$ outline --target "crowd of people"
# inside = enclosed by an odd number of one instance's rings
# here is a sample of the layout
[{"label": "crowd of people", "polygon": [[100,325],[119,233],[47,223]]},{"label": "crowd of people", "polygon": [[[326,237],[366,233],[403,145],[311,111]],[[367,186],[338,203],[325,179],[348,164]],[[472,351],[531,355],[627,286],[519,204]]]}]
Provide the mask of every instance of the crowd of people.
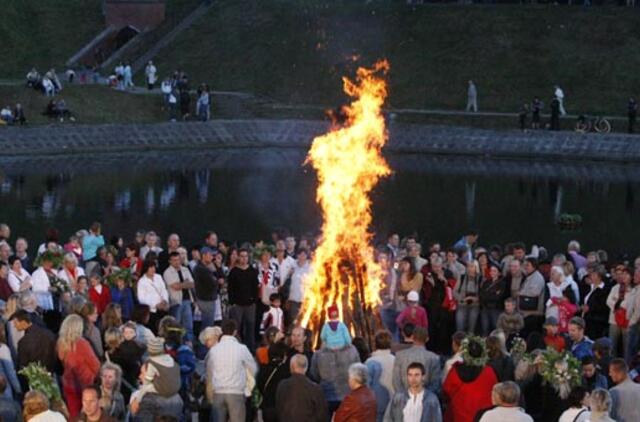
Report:
[{"label": "crowd of people", "polygon": [[[285,231],[274,232],[270,242],[236,244],[219,238],[215,232],[205,232],[201,243],[186,249],[177,233],[169,233],[163,245],[155,231],[138,231],[129,244],[116,234],[106,242],[99,222],[62,240],[57,229],[47,229],[44,241],[32,251],[26,238],[13,238],[9,225],[0,223],[0,294],[3,322],[0,326],[0,413],[1,421],[118,421],[265,421],[403,421],[410,422],[607,421],[628,422],[640,420],[640,258],[632,262],[610,259],[602,249],[583,255],[578,241],[569,242],[567,250],[551,255],[545,248],[515,243],[505,246],[479,247],[478,233],[472,230],[447,249],[434,242],[424,252],[417,236],[392,234],[376,248],[376,258],[383,271],[384,281],[380,294],[379,323],[370,340],[354,336],[335,305],[328,308],[323,329],[316,333],[298,325],[298,316],[306,295],[315,242],[310,236],[297,239]],[[51,375],[47,382],[32,377],[38,365]]]}]

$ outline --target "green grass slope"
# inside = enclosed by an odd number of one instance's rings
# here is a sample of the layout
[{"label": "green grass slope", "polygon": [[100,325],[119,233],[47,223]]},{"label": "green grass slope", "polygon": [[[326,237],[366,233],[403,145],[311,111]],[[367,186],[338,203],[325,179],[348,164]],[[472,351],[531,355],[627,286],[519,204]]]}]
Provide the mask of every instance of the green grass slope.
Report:
[{"label": "green grass slope", "polygon": [[475,79],[479,92],[479,107],[485,110],[513,111],[537,94],[548,106],[556,82],[565,89],[567,112],[594,112],[625,114],[628,95],[640,95],[640,11],[621,7],[584,8],[546,5],[503,5],[491,6],[429,5],[413,8],[400,1],[300,0],[247,1],[219,0],[207,16],[185,32],[156,58],[161,75],[178,68],[187,71],[193,83],[207,81],[214,89],[245,91],[272,97],[285,102],[333,105],[345,100],[341,93],[341,75],[352,74],[357,64],[369,64],[380,58],[388,58],[391,64],[389,105],[396,107],[418,107],[460,109],[466,102],[466,80]]},{"label": "green grass slope", "polygon": [[0,39],[2,43],[0,50],[0,78],[23,78],[34,65],[41,73],[54,66],[63,71],[64,63],[77,51],[104,28],[104,19],[101,12],[101,0],[1,0],[0,5]]}]

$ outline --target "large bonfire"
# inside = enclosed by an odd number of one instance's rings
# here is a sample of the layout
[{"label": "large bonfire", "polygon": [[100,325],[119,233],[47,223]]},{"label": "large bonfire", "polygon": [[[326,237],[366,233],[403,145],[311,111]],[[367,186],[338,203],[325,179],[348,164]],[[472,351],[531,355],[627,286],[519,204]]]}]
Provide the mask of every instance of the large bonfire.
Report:
[{"label": "large bonfire", "polygon": [[322,236],[312,261],[312,271],[305,281],[307,286],[300,323],[318,334],[325,319],[327,308],[332,305],[337,305],[341,317],[354,335],[363,337],[370,341],[376,324],[375,311],[378,304],[382,280],[381,269],[374,259],[370,226],[372,219],[370,193],[380,178],[390,174],[390,169],[380,152],[387,139],[387,133],[381,109],[387,94],[384,76],[389,68],[388,61],[380,61],[370,69],[358,68],[355,82],[343,77],[344,91],[354,100],[342,109],[346,121],[340,124],[335,123],[330,132],[314,139],[306,161],[316,169],[318,178],[317,201],[321,205],[323,217]]}]

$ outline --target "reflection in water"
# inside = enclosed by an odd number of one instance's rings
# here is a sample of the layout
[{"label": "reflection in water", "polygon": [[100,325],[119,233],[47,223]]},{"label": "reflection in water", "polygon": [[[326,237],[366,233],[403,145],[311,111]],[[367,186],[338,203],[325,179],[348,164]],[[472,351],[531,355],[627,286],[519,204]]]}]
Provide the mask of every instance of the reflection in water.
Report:
[{"label": "reflection in water", "polygon": [[[65,160],[44,158],[8,160],[0,157],[1,172],[5,175],[0,186],[0,222],[9,222],[17,234],[40,240],[46,227],[55,226],[65,236],[99,219],[109,234],[117,232],[129,238],[138,228],[155,229],[165,236],[170,230],[179,232],[187,244],[200,240],[203,230],[214,229],[227,239],[248,240],[267,238],[274,227],[286,227],[297,233],[316,232],[321,221],[315,200],[315,173],[302,165],[306,152],[295,149],[242,150],[206,152],[171,154],[149,153],[130,156],[123,154],[105,155],[100,162],[88,169],[82,156],[72,156]],[[612,251],[635,248],[635,196],[640,180],[640,168],[618,164],[530,162],[443,156],[429,157],[405,154],[388,156],[394,174],[380,183],[373,196],[374,230],[382,236],[388,231],[417,232],[429,241],[453,242],[469,225],[480,229],[482,244],[503,243],[516,240],[545,245],[557,251],[572,237],[578,237],[587,248],[606,248]],[[582,214],[584,223],[580,233],[562,233],[555,224],[561,213]]]}]

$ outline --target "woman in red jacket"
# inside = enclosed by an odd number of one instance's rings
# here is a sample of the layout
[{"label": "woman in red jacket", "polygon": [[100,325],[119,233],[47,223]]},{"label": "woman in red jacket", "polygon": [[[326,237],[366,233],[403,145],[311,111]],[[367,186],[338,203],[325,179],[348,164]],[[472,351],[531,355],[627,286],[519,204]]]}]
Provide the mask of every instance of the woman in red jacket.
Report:
[{"label": "woman in red jacket", "polygon": [[445,413],[445,422],[473,422],[476,413],[480,410],[492,407],[491,393],[493,386],[499,382],[493,368],[487,365],[488,357],[484,342],[481,338],[470,336],[463,341],[462,348],[463,362],[455,365],[449,372],[443,384],[443,391],[447,397],[449,404]]},{"label": "woman in red jacket", "polygon": [[89,279],[91,288],[89,288],[88,295],[91,302],[95,305],[98,315],[100,316],[111,302],[111,298],[110,289],[102,283],[102,278],[98,275],[92,275]]},{"label": "woman in red jacket", "polygon": [[88,341],[83,338],[83,321],[80,316],[73,314],[66,317],[61,326],[57,343],[57,350],[58,356],[63,365],[64,370],[62,378],[63,390],[65,397],[71,420],[80,413],[82,405],[81,397],[83,388],[93,384],[99,372],[100,367],[100,363]]}]

